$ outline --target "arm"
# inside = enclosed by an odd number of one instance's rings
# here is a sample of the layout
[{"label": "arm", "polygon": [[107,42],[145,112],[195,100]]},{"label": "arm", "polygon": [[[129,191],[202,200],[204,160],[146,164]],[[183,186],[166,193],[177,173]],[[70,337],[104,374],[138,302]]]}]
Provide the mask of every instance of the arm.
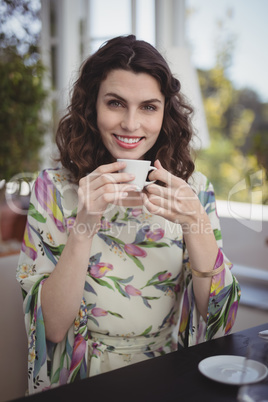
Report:
[{"label": "arm", "polygon": [[134,178],[126,173],[114,173],[122,168],[123,163],[115,162],[115,163],[102,166],[87,176],[80,180],[78,192],[78,211],[74,225],[71,231],[63,251],[53,271],[43,285],[41,296],[42,308],[44,319],[47,339],[56,343],[60,342],[73,322],[79,309],[83,293],[90,255],[92,242],[92,238],[99,228],[101,216],[107,207],[108,203],[112,203],[127,196],[126,189],[131,187],[125,183]]},{"label": "arm", "polygon": [[[146,206],[150,212],[157,214],[173,222],[181,224],[183,231],[184,239],[187,247],[191,268],[196,271],[201,273],[213,270],[217,257],[218,251],[218,247],[209,218],[204,208],[196,195],[188,184],[181,179],[174,176],[161,167],[160,161],[156,161],[155,165],[158,169],[150,174],[150,180],[159,180],[165,183],[167,187],[161,187],[153,184],[147,187],[147,193],[145,197]],[[198,277],[193,274],[193,285],[197,308],[205,320],[207,319],[208,304],[211,286],[211,277]]]},{"label": "arm", "polygon": [[92,241],[92,237],[82,236],[77,235],[74,229],[72,229],[60,258],[54,270],[44,283],[41,294],[41,301],[47,339],[55,343],[59,343],[65,335],[68,329],[72,324],[78,312],[82,297],[89,260]]},{"label": "arm", "polygon": [[183,232],[186,245],[188,252],[190,264],[193,274],[192,276],[194,293],[197,307],[204,320],[207,320],[208,305],[212,279],[209,277],[196,276],[194,272],[202,274],[206,272],[212,271],[215,265],[218,253],[218,248],[211,225],[209,218],[205,212],[195,220],[192,224],[183,224]]},{"label": "arm", "polygon": [[[68,239],[68,229],[74,220],[73,212],[77,207],[77,187],[72,185],[67,179],[68,172],[56,170],[41,172],[36,181],[32,192],[27,222],[16,277],[22,288],[24,303],[25,324],[28,340],[28,384],[30,393],[38,392],[51,387],[86,377],[87,323],[86,307],[82,295],[88,263],[88,256],[91,246],[91,227],[86,234],[84,224],[88,222],[83,214],[84,208],[79,204],[74,228],[70,233]],[[121,186],[117,185],[116,178],[122,182],[126,181],[126,175],[120,176],[109,174],[107,178],[113,179],[114,198],[120,198]],[[80,182],[79,199],[90,209],[90,197],[85,196],[82,186],[87,187],[88,181],[94,177],[89,177]],[[92,218],[93,229],[97,230],[99,215],[97,212]],[[105,177],[101,179],[103,167],[98,172],[99,179],[105,181]],[[118,165],[108,166],[104,169],[118,169]],[[101,197],[101,189],[96,196]],[[126,183],[123,188],[128,188]]]}]

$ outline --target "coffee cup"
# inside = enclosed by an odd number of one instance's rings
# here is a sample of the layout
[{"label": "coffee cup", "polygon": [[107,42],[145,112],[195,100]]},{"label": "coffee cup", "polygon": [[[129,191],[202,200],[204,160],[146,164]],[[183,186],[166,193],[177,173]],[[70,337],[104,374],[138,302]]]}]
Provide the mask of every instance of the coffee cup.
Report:
[{"label": "coffee cup", "polygon": [[147,176],[150,171],[152,170],[156,170],[155,166],[151,166],[151,161],[143,160],[121,159],[117,159],[117,161],[126,163],[126,167],[120,170],[120,172],[124,172],[132,174],[135,174],[135,179],[130,183],[135,186],[136,186],[136,191],[140,192],[146,186],[155,182],[156,181],[146,181]]}]

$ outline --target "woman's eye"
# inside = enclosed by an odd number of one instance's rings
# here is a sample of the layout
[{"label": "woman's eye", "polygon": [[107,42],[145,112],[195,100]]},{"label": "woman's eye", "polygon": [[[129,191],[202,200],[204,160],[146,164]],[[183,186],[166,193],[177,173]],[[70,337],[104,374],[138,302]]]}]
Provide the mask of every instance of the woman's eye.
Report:
[{"label": "woman's eye", "polygon": [[116,100],[110,100],[108,103],[108,105],[114,107],[118,107],[122,106],[120,102]]},{"label": "woman's eye", "polygon": [[144,109],[150,111],[155,111],[156,109],[157,108],[153,105],[146,105],[145,104]]}]

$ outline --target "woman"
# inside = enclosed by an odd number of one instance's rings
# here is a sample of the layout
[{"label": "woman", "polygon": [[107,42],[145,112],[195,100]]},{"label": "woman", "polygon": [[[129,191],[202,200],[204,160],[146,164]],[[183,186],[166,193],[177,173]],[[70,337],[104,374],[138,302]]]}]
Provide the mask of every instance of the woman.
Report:
[{"label": "woman", "polygon": [[[231,265],[222,252],[221,234],[215,204],[213,187],[201,173],[195,172],[190,150],[192,131],[190,120],[192,111],[180,91],[180,83],[171,73],[166,62],[156,49],[132,35],[112,39],[86,60],[74,85],[71,103],[67,115],[60,121],[56,139],[60,154],[61,168],[44,170],[37,179],[33,191],[17,274],[17,278],[23,288],[25,319],[29,343],[29,393],[107,371],[176,350],[178,345],[189,346],[230,332],[235,319],[239,298],[239,285],[230,272]],[[156,168],[148,177],[155,182],[139,193],[131,183],[135,175],[120,172],[125,163],[117,162],[117,158],[151,160]]]}]

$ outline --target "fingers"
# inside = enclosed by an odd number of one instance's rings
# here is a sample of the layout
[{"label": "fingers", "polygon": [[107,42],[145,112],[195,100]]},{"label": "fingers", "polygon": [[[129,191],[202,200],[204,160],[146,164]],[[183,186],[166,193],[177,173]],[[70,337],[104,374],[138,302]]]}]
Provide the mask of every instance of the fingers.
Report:
[{"label": "fingers", "polygon": [[182,223],[187,221],[192,217],[196,216],[200,211],[200,203],[198,198],[189,185],[184,180],[173,175],[163,168],[160,162],[156,160],[155,165],[158,169],[152,172],[149,177],[150,180],[158,180],[164,183],[166,186],[160,186],[156,184],[147,185],[144,197],[144,203],[149,212],[163,217],[177,223]]},{"label": "fingers", "polygon": [[[96,191],[101,188],[106,192],[119,192],[119,184],[125,185],[131,183],[131,181],[135,179],[135,175],[130,174],[122,172],[118,173],[118,170],[125,166],[125,162],[116,162],[111,164],[103,165],[99,167],[88,175],[82,178],[79,183],[79,186],[83,188],[83,187],[87,189],[87,193]],[[121,188],[121,192],[123,191]]]},{"label": "fingers", "polygon": [[94,171],[80,180],[79,185],[79,197],[81,202],[80,205],[85,208],[90,214],[99,213],[105,210],[108,203],[113,203],[128,196],[128,191],[132,191],[137,188],[130,183],[135,177],[135,175],[123,172],[117,172],[125,166],[125,162],[117,162],[109,164],[100,166]]},{"label": "fingers", "polygon": [[154,166],[158,169],[152,171],[149,175],[149,180],[152,181],[158,181],[164,183],[165,187],[171,187],[169,188],[175,187],[179,187],[180,185],[184,185],[186,184],[184,180],[176,176],[175,176],[165,169],[162,166],[159,160],[155,160]]},{"label": "fingers", "polygon": [[94,174],[85,181],[84,185],[88,187],[91,191],[95,191],[100,190],[106,192],[110,192],[127,191],[128,188],[132,187],[131,182],[135,177],[134,175],[130,175],[126,173],[116,173],[112,174],[106,174],[96,175]]},{"label": "fingers", "polygon": [[99,174],[113,173],[118,171],[122,169],[126,166],[126,163],[124,162],[115,162],[108,164],[99,166],[98,168],[93,171]]}]

